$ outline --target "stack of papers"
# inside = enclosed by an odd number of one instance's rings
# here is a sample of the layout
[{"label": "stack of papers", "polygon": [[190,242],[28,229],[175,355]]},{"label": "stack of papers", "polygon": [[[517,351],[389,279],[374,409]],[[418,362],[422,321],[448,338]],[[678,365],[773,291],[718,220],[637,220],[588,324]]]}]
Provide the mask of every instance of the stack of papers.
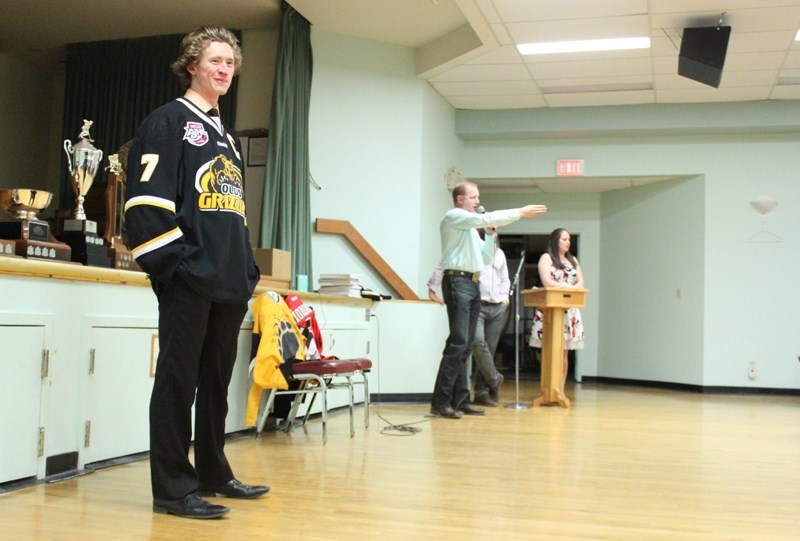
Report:
[{"label": "stack of papers", "polygon": [[319,280],[319,293],[324,294],[354,297],[361,298],[361,288],[360,281],[362,275],[358,274],[321,274]]}]

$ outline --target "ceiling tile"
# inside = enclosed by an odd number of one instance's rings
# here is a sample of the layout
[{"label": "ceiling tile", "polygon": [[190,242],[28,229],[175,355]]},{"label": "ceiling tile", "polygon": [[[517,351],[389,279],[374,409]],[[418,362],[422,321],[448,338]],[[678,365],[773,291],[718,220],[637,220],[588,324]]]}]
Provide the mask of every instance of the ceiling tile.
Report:
[{"label": "ceiling tile", "polygon": [[655,102],[654,90],[642,90],[640,91],[610,92],[576,93],[558,94],[549,94],[545,96],[547,104],[552,107],[604,106],[610,105],[639,104],[651,103]]},{"label": "ceiling tile", "polygon": [[478,81],[476,82],[443,82],[433,83],[434,88],[441,94],[449,97],[460,96],[488,96],[502,94],[509,95],[532,94],[537,95],[541,93],[536,84],[532,81]]},{"label": "ceiling tile", "polygon": [[662,103],[681,103],[726,102],[744,101],[765,100],[769,98],[770,92],[772,87],[750,87],[716,88],[700,85],[703,88],[681,89],[657,89],[656,94],[657,102]]},{"label": "ceiling tile", "polygon": [[579,18],[595,18],[647,13],[647,0],[602,0],[601,2],[581,0],[562,0],[546,2],[533,2],[529,0],[493,0],[497,12],[505,22],[512,23],[530,21],[550,21],[569,20]]},{"label": "ceiling tile", "polygon": [[793,41],[796,32],[792,30],[780,30],[782,31],[759,32],[732,32],[731,37],[727,51],[728,54],[735,53],[768,52],[770,51],[785,52],[787,48]]},{"label": "ceiling tile", "polygon": [[495,95],[493,96],[455,96],[448,100],[456,109],[489,109],[487,110],[502,109],[540,108],[548,106],[541,95]]},{"label": "ceiling tile", "polygon": [[489,64],[521,64],[525,62],[515,46],[501,46],[485,54],[479,56],[467,62],[468,65]]},{"label": "ceiling tile", "polygon": [[800,85],[782,85],[780,86],[775,86],[770,95],[770,99],[785,100],[800,100]]},{"label": "ceiling tile", "polygon": [[530,80],[530,74],[524,64],[494,64],[492,65],[462,65],[431,78],[431,82],[458,81],[486,81],[507,80],[509,81]]},{"label": "ceiling tile", "polygon": [[568,78],[580,76],[590,77],[599,76],[607,76],[611,74],[622,75],[651,75],[652,69],[650,60],[646,58],[639,59],[620,59],[585,61],[579,61],[556,63],[528,64],[529,72],[537,79],[551,79]]},{"label": "ceiling tile", "polygon": [[629,37],[650,36],[648,20],[646,14],[620,17],[610,17],[594,19],[574,19],[566,21],[535,21],[507,24],[509,34],[518,44],[523,43],[559,41]]},{"label": "ceiling tile", "polygon": [[785,52],[767,52],[765,53],[741,53],[727,54],[724,66],[724,71],[741,71],[765,69],[779,69],[784,62],[785,56]]},{"label": "ceiling tile", "polygon": [[491,28],[497,40],[500,45],[509,45],[513,46],[515,45],[513,40],[509,34],[505,25],[501,24],[492,24]]}]

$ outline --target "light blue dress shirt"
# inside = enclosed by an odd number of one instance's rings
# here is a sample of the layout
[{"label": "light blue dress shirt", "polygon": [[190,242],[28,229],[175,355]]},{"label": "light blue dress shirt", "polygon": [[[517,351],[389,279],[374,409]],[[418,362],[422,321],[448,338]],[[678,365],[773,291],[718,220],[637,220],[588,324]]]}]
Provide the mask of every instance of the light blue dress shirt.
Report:
[{"label": "light blue dress shirt", "polygon": [[479,214],[456,207],[449,210],[442,219],[440,223],[440,228],[442,247],[442,257],[440,265],[443,269],[459,270],[474,273],[481,272],[485,266],[491,262],[495,249],[495,235],[486,235],[486,241],[481,240],[477,229],[506,225],[520,219],[519,210],[515,209],[501,210]]}]

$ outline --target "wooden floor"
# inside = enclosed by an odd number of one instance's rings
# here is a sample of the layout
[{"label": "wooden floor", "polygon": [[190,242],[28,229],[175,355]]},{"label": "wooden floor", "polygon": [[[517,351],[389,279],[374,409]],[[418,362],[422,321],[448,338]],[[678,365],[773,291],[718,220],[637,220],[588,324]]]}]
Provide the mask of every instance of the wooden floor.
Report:
[{"label": "wooden floor", "polygon": [[[796,397],[710,395],[632,387],[587,384],[568,389],[573,408],[490,409],[486,417],[427,420],[427,405],[381,405],[379,418],[374,406],[369,430],[357,426],[356,437],[349,438],[347,413],[337,412],[330,419],[328,445],[322,446],[319,419],[290,433],[270,433],[257,440],[250,436],[233,438],[227,445],[227,454],[241,480],[272,485],[271,494],[257,501],[216,500],[233,508],[226,518],[207,522],[152,514],[147,460],[107,468],[71,480],[34,486],[0,495],[0,540],[229,540],[270,539],[293,540],[598,540],[800,540],[800,399]],[[417,422],[421,432],[406,436],[381,434],[385,425]],[[534,394],[533,382],[522,382],[520,398],[530,401]],[[514,401],[514,383],[506,382],[502,404]]]}]

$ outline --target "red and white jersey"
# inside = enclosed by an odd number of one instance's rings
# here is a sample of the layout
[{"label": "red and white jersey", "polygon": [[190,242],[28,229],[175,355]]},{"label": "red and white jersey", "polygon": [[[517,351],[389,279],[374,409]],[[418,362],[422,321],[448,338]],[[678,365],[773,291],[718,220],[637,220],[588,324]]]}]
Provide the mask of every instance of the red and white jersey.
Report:
[{"label": "red and white jersey", "polygon": [[316,318],[314,310],[303,302],[297,295],[291,294],[285,297],[285,301],[291,312],[297,325],[306,338],[306,360],[322,358],[323,344],[322,334],[319,328]]}]

